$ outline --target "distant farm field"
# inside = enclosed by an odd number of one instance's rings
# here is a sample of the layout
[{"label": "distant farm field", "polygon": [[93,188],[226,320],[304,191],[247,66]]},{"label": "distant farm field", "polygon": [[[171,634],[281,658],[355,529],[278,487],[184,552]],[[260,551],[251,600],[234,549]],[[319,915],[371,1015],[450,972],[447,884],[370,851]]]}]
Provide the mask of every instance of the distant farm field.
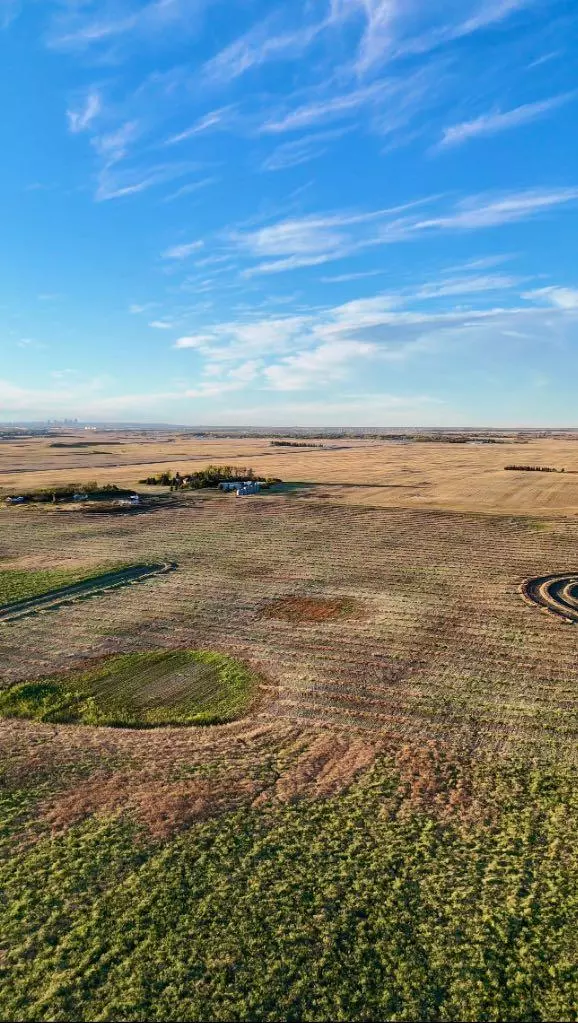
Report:
[{"label": "distant farm field", "polygon": [[[167,470],[202,469],[211,463],[251,465],[259,475],[279,477],[284,480],[312,484],[309,499],[377,507],[431,508],[490,513],[575,515],[578,509],[578,438],[540,438],[496,444],[403,443],[350,438],[323,441],[323,448],[273,447],[268,438],[200,438],[177,435],[146,437],[95,433],[95,448],[55,448],[50,438],[36,438],[2,443],[2,471],[0,475],[0,491],[56,485],[65,481],[111,483],[138,488],[139,479]],[[549,466],[566,469],[566,473],[537,473],[504,471],[507,464]],[[115,444],[111,452],[101,452],[112,440]],[[85,434],[79,434],[75,442],[85,444]]]},{"label": "distant farm field", "polygon": [[346,505],[300,489],[248,499],[210,492],[190,492],[140,515],[114,516],[32,508],[0,510],[2,554],[11,572],[55,571],[81,565],[176,563],[177,569],[1,629],[0,760],[4,787],[0,810],[0,931],[4,939],[0,1015],[5,1020],[289,1020],[576,1021],[578,1014],[575,977],[577,872],[577,627],[522,598],[523,582],[551,575],[575,576],[578,520],[571,516]]}]

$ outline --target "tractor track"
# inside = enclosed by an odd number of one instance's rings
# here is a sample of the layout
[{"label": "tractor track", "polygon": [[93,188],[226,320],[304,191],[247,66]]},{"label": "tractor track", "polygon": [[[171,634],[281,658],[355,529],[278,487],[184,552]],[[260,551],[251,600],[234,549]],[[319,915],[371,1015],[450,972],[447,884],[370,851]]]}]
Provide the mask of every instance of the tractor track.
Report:
[{"label": "tractor track", "polygon": [[557,574],[533,578],[522,583],[521,592],[525,600],[530,603],[535,604],[570,623],[578,623],[578,573],[571,574]]}]

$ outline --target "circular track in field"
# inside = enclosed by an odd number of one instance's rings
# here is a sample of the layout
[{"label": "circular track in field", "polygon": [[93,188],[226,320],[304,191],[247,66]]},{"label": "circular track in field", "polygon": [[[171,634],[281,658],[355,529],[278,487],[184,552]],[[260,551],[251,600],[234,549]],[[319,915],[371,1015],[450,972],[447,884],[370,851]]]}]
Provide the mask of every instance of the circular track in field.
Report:
[{"label": "circular track in field", "polygon": [[578,572],[569,574],[559,574],[540,577],[528,580],[522,585],[522,593],[525,599],[538,605],[569,622],[578,623]]}]

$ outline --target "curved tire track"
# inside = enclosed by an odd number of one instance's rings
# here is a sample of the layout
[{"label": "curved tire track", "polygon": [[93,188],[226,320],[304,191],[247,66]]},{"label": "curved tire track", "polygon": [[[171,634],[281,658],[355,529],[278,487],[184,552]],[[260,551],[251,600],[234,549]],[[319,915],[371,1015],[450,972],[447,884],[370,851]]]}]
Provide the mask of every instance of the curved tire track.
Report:
[{"label": "curved tire track", "polygon": [[176,569],[176,563],[165,562],[145,565],[137,565],[93,577],[77,583],[55,589],[38,596],[0,606],[0,624],[5,624],[37,614],[55,610],[65,605],[150,578]]},{"label": "curved tire track", "polygon": [[536,604],[570,623],[578,623],[578,573],[558,574],[530,579],[523,583],[520,591],[528,603]]}]

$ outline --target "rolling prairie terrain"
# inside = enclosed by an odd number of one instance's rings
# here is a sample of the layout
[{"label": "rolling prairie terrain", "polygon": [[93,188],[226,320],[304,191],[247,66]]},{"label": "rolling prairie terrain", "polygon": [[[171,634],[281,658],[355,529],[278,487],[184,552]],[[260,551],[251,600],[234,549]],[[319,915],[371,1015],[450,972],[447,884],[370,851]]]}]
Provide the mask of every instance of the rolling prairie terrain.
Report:
[{"label": "rolling prairie terrain", "polygon": [[[346,441],[340,449],[270,449],[268,441],[224,439],[167,444],[203,462],[236,462],[310,486],[244,499],[211,491],[184,492],[148,509],[118,515],[26,506],[0,510],[0,570],[7,580],[50,571],[63,580],[85,578],[119,565],[176,563],[176,570],[1,626],[0,750],[5,784],[1,836],[5,934],[3,1018],[45,1020],[300,1020],[575,1020],[577,635],[575,626],[522,599],[523,581],[552,574],[577,575],[578,521],[571,501],[577,475],[503,472],[506,463],[578,466],[570,439],[483,446]],[[133,483],[164,461],[136,466],[138,450],[118,445],[120,468],[77,469],[13,474],[23,488],[63,477]],[[227,723],[205,725],[196,712],[206,706],[236,707]],[[188,726],[147,726],[189,719]]]}]

